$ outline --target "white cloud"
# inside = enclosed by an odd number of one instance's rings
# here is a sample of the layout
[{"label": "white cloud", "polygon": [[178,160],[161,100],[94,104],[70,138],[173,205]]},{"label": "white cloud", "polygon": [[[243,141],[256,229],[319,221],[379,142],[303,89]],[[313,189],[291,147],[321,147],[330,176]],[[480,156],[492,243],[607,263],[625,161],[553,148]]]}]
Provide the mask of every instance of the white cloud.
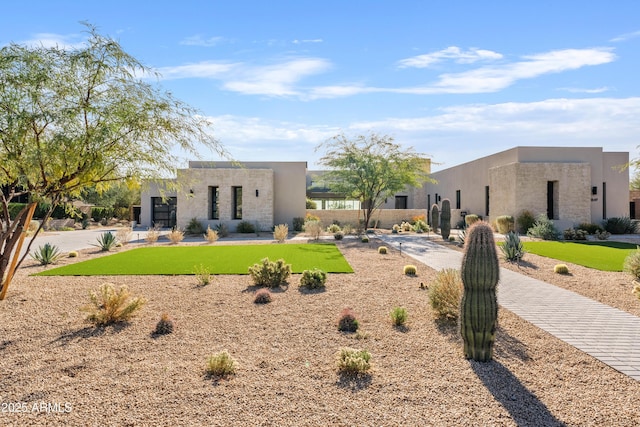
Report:
[{"label": "white cloud", "polygon": [[224,41],[224,37],[216,37],[204,38],[200,35],[196,35],[188,37],[179,42],[182,45],[198,46],[207,47],[211,47],[219,45],[220,43]]},{"label": "white cloud", "polygon": [[36,33],[31,39],[18,42],[20,44],[31,46],[40,46],[48,48],[58,47],[62,49],[74,49],[81,48],[84,44],[86,37],[76,34],[64,35],[52,33]]},{"label": "white cloud", "polygon": [[446,60],[453,60],[457,63],[465,64],[472,63],[483,60],[495,60],[502,59],[503,55],[489,50],[473,48],[463,52],[459,47],[452,46],[445,49],[433,53],[420,55],[400,60],[397,65],[401,68],[407,68],[411,67],[418,68],[426,68],[436,63]]},{"label": "white cloud", "polygon": [[317,39],[306,39],[300,40],[296,39],[291,43],[295,44],[312,43],[322,43],[323,41],[324,40],[319,38]]},{"label": "white cloud", "polygon": [[602,87],[589,89],[585,88],[570,88],[572,87],[565,88],[561,88],[558,90],[562,90],[567,91],[573,93],[588,93],[592,94],[603,93],[608,91],[612,88],[605,86]]},{"label": "white cloud", "polygon": [[608,41],[612,42],[621,42],[638,37],[640,37],[640,30],[632,32],[623,34],[622,34],[613,38]]},{"label": "white cloud", "polygon": [[155,70],[160,73],[162,79],[168,80],[172,79],[195,78],[222,78],[228,75],[234,68],[239,67],[239,64],[227,63],[208,61],[203,62],[169,67],[161,67]]}]

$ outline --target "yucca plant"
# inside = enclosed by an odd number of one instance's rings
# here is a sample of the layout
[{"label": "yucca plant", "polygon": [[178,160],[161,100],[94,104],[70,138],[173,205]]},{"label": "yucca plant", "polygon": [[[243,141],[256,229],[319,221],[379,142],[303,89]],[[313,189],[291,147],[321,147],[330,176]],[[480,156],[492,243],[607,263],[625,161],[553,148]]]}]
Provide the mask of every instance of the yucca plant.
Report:
[{"label": "yucca plant", "polygon": [[517,262],[521,260],[525,253],[524,247],[520,239],[518,234],[512,231],[506,232],[504,243],[500,247],[505,259],[511,262]]},{"label": "yucca plant", "polygon": [[117,244],[117,240],[115,235],[109,231],[103,233],[97,238],[98,244],[93,246],[99,247],[103,251],[109,251]]},{"label": "yucca plant", "polygon": [[39,247],[31,256],[36,260],[42,265],[47,265],[55,263],[61,256],[61,254],[58,247],[49,243],[45,243],[44,245]]},{"label": "yucca plant", "polygon": [[87,320],[93,323],[97,326],[102,326],[127,321],[136,315],[138,310],[147,302],[143,297],[131,297],[127,286],[122,286],[116,290],[114,285],[110,283],[105,283],[96,291],[90,291],[90,304],[80,309],[88,313]]}]

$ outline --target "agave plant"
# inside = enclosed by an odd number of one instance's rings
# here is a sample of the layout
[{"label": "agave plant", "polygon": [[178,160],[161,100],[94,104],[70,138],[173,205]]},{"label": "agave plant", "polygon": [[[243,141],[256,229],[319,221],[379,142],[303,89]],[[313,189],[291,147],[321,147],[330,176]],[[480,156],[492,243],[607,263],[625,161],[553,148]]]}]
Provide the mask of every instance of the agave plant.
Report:
[{"label": "agave plant", "polygon": [[110,251],[112,247],[116,246],[117,240],[114,234],[108,231],[99,236],[97,239],[98,243],[97,245],[93,245],[99,247],[103,251]]},{"label": "agave plant", "polygon": [[49,243],[45,243],[44,245],[39,247],[31,256],[36,260],[42,265],[48,265],[56,262],[60,258],[61,254],[58,247]]}]

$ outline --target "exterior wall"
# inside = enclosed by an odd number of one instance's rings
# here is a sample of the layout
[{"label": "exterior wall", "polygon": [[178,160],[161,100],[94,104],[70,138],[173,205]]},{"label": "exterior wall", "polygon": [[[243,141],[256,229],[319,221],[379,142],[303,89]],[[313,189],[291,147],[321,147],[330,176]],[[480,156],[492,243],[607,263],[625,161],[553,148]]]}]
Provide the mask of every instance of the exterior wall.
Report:
[{"label": "exterior wall", "polygon": [[[370,226],[378,228],[390,228],[395,224],[399,224],[403,221],[410,221],[412,217],[422,215],[427,215],[427,209],[382,209],[374,212]],[[323,225],[327,226],[337,220],[342,224],[349,224],[354,225],[358,224],[358,219],[363,219],[364,215],[362,211],[356,210],[307,210],[306,212],[312,215],[319,217]]]},{"label": "exterior wall", "polygon": [[152,214],[151,197],[176,197],[178,192],[166,189],[176,184],[176,180],[164,180],[156,182],[147,182],[143,184],[143,189],[141,193],[141,197],[140,226],[145,227],[153,227],[152,218]]},{"label": "exterior wall", "polygon": [[630,216],[628,199],[630,178],[629,177],[629,168],[621,169],[621,166],[629,164],[629,153],[625,152],[612,152],[608,153],[604,153],[603,164],[603,182],[606,182],[606,218],[617,217]]}]

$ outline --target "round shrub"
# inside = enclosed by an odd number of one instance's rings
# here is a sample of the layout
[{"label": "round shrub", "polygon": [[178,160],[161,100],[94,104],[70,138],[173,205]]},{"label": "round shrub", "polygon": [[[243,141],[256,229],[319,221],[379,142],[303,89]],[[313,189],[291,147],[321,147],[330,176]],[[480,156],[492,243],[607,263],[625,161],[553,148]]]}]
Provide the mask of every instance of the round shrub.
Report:
[{"label": "round shrub", "polygon": [[160,320],[158,322],[154,331],[154,335],[160,335],[171,334],[174,329],[174,323],[169,317],[167,313],[163,313]]},{"label": "round shrub", "polygon": [[304,270],[300,280],[300,287],[305,287],[309,289],[315,289],[324,288],[327,277],[327,273],[319,269],[315,268],[311,270]]},{"label": "round shrub", "polygon": [[283,258],[276,261],[274,263],[267,258],[262,259],[260,264],[256,263],[251,267],[249,267],[249,273],[255,285],[260,286],[264,286],[273,288],[277,287],[286,282],[291,273],[291,264],[286,264]]},{"label": "round shrub", "polygon": [[262,288],[255,293],[254,303],[259,304],[266,304],[271,302],[272,300],[272,295],[270,291],[269,293],[269,290]]},{"label": "round shrub", "polygon": [[558,274],[569,274],[569,269],[567,265],[563,264],[558,264],[554,266],[554,272]]},{"label": "round shrub", "polygon": [[623,271],[628,273],[636,280],[640,280],[640,246],[638,249],[632,252],[625,258],[623,266]]},{"label": "round shrub", "polygon": [[394,309],[390,312],[390,316],[392,321],[393,326],[403,326],[408,318],[408,314],[406,309],[402,307],[394,307]]},{"label": "round shrub", "polygon": [[465,223],[467,227],[469,227],[473,224],[478,221],[480,221],[480,217],[478,215],[474,214],[469,214],[465,216]]},{"label": "round shrub", "polygon": [[370,369],[371,365],[370,364],[371,355],[369,351],[349,348],[342,348],[337,355],[337,368],[340,373],[350,375],[354,375],[363,374]]},{"label": "round shrub", "polygon": [[362,237],[361,242],[364,243],[369,243],[369,238],[367,236],[363,236],[365,237]]},{"label": "round shrub", "polygon": [[414,276],[417,274],[417,267],[413,265],[405,265],[403,271],[405,275],[409,275]]},{"label": "round shrub", "polygon": [[68,257],[71,258],[78,257],[78,252],[76,251],[71,251],[68,253]]},{"label": "round shrub", "polygon": [[327,229],[328,232],[331,233],[336,233],[341,231],[341,229],[339,225],[334,223],[335,224],[331,224]]},{"label": "round shrub", "polygon": [[342,240],[344,236],[344,233],[341,231],[337,231],[339,232],[334,233],[334,239],[337,240]]},{"label": "round shrub", "polygon": [[359,325],[359,323],[353,310],[349,308],[344,308],[341,313],[338,320],[338,330],[345,332],[357,332]]},{"label": "round shrub", "polygon": [[381,254],[387,254],[388,252],[388,251],[387,247],[383,246],[382,246],[378,248],[378,253]]}]

